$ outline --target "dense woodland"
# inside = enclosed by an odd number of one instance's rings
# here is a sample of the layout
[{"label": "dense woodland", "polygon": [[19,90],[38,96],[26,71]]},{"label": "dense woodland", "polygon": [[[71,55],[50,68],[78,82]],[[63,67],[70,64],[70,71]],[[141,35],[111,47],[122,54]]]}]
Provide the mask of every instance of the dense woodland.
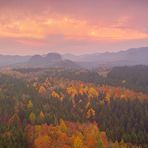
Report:
[{"label": "dense woodland", "polygon": [[[147,81],[145,69],[141,74],[136,74],[131,78],[131,71],[129,67],[123,67],[123,70],[126,69],[124,75],[121,75],[117,68],[114,69],[109,73],[107,78],[100,76],[96,71],[55,69],[15,69],[11,73],[0,74],[0,147],[5,148],[24,148],[28,147],[33,148],[94,148],[109,148],[107,147],[116,148],[137,147],[148,148],[148,106]],[[130,84],[136,79],[137,82],[134,86]],[[147,69],[147,67],[143,67],[142,68]]]},{"label": "dense woodland", "polygon": [[113,68],[109,74],[108,75],[107,82],[105,82],[110,84],[110,85],[126,87],[127,88],[133,89],[137,91],[142,91],[146,93],[148,93],[148,66],[144,66],[140,65],[139,66],[135,66],[129,67],[128,66],[122,67],[117,67]]}]

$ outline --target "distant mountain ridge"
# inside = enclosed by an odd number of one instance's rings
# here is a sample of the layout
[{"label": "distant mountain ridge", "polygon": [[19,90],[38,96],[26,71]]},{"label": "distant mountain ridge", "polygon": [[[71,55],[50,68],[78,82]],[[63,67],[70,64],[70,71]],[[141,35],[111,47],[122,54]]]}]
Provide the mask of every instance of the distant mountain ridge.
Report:
[{"label": "distant mountain ridge", "polygon": [[0,67],[11,66],[18,65],[16,66],[33,67],[64,67],[79,68],[81,67],[90,69],[99,67],[101,65],[106,65],[114,67],[115,66],[123,66],[142,65],[148,65],[148,47],[142,47],[140,48],[132,48],[125,51],[113,52],[96,53],[92,54],[87,54],[76,56],[77,55],[68,54],[64,54],[62,55],[58,53],[48,53],[47,55],[41,56],[43,55],[25,56],[16,56],[4,55],[0,55]]},{"label": "distant mountain ridge", "polygon": [[79,56],[69,55],[64,55],[64,58],[69,59],[82,63],[87,66],[96,66],[102,64],[108,64],[112,66],[132,65],[148,65],[148,47],[143,47],[141,48],[132,48],[125,51],[113,52],[98,53],[92,54],[88,54]]},{"label": "distant mountain ridge", "polygon": [[27,62],[30,58],[32,56],[25,56],[11,55],[0,55],[0,67],[3,67],[12,65],[18,63],[22,63]]},{"label": "distant mountain ridge", "polygon": [[56,68],[54,67],[61,68],[79,68],[81,67],[74,62],[70,60],[63,60],[61,55],[57,53],[48,53],[48,54],[44,56],[38,55],[32,56],[30,59],[27,63],[28,67],[35,67],[36,69],[36,67],[40,68],[38,67],[43,68],[52,67]]},{"label": "distant mountain ridge", "polygon": [[28,62],[29,64],[34,65],[42,65],[47,66],[45,65],[49,66],[47,65],[51,64],[58,62],[61,62],[62,60],[62,56],[60,54],[56,53],[49,53],[45,56],[37,55],[32,56]]}]

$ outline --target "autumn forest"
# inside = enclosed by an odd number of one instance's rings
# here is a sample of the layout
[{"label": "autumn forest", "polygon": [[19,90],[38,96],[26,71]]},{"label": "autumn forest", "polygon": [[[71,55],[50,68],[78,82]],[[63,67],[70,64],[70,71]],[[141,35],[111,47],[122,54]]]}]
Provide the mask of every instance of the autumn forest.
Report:
[{"label": "autumn forest", "polygon": [[[142,78],[146,80],[147,75],[142,72],[143,76],[141,79],[137,77],[137,86],[132,87],[132,79],[129,77],[125,77],[117,73],[117,69],[113,69],[109,72],[108,77],[103,77],[95,71],[90,71],[82,69],[76,70],[72,69],[52,68],[47,69],[9,69],[1,72],[0,79],[0,147],[3,148],[69,148],[129,148],[133,147],[140,148],[146,148],[148,145],[148,94],[146,87],[144,86]],[[113,74],[120,76],[116,81],[112,76]],[[131,72],[131,68],[126,67],[127,74]],[[138,85],[142,86],[139,89]],[[148,70],[145,66],[144,69]]]}]

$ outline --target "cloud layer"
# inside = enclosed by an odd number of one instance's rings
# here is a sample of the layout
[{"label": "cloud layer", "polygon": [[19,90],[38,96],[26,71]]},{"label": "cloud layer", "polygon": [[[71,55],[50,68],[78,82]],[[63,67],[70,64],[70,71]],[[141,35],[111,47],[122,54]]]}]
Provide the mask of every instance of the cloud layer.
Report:
[{"label": "cloud layer", "polygon": [[86,0],[75,0],[77,1],[69,0],[31,0],[27,1],[21,0],[0,0],[0,53],[6,53],[15,54],[13,53],[23,54],[46,53],[51,51],[64,52],[68,52],[75,53],[77,50],[77,54],[90,52],[94,52],[125,49],[131,47],[144,46],[148,46],[148,20],[148,8],[148,1],[146,0]]}]

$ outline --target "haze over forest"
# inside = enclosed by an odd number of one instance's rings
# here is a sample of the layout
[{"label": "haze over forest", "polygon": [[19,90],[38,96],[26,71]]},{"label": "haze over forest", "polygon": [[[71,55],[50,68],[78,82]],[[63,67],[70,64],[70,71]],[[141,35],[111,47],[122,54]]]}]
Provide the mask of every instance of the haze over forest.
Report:
[{"label": "haze over forest", "polygon": [[148,20],[148,0],[0,0],[0,148],[148,148]]}]

